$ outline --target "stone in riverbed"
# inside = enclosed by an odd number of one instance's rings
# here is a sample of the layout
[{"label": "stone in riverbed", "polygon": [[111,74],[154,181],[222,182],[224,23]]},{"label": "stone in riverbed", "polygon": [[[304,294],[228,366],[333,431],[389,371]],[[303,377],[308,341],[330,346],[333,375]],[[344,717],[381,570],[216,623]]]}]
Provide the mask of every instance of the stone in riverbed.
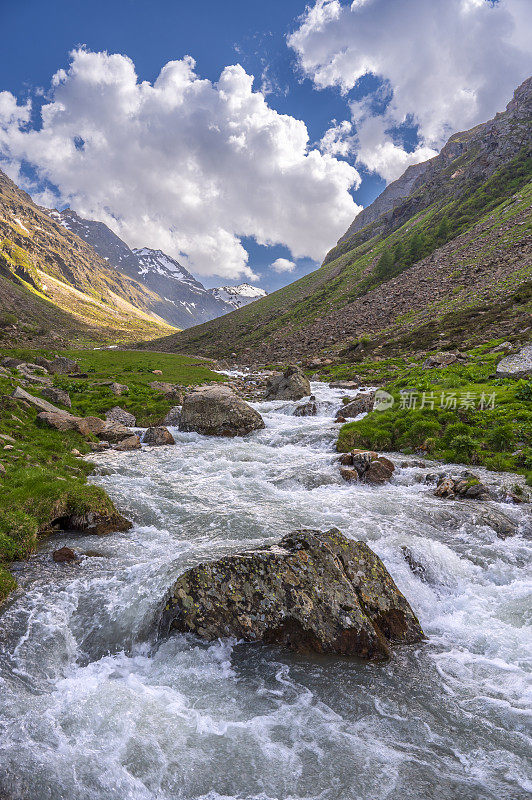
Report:
[{"label": "stone in riverbed", "polygon": [[492,528],[495,532],[498,538],[505,539],[515,535],[518,530],[518,524],[502,512],[497,509],[491,508],[483,508],[474,515],[473,521],[476,525],[484,525]]},{"label": "stone in riverbed", "polygon": [[365,394],[361,394],[352,401],[342,406],[337,413],[337,418],[341,417],[345,419],[355,417],[362,413],[368,413],[372,411],[375,399],[375,392],[370,392]]},{"label": "stone in riverbed", "polygon": [[287,535],[277,544],[198,565],[181,575],[168,596],[161,614],[159,633],[165,635],[172,630],[193,633],[208,640],[231,636],[247,641],[281,645],[295,651],[356,656],[367,659],[389,658],[392,644],[408,644],[421,641],[424,635],[418,620],[381,561],[365,543],[348,540],[337,528],[329,531],[299,530]]},{"label": "stone in riverbed", "polygon": [[53,551],[52,556],[53,560],[58,563],[65,563],[74,562],[79,560],[79,556],[70,548],[66,546]]},{"label": "stone in riverbed", "polygon": [[260,414],[241,398],[236,395],[229,387],[223,385],[199,388],[187,394],[184,399],[179,424],[180,431],[193,431],[206,435],[234,437],[247,435],[251,432],[265,427],[264,422]]},{"label": "stone in riverbed", "polygon": [[81,533],[88,535],[105,535],[114,532],[128,531],[132,526],[132,523],[121,515],[116,511],[90,511],[79,513],[71,513],[70,509],[64,507],[58,506],[58,515],[51,523],[51,530],[57,530]]},{"label": "stone in riverbed", "polygon": [[492,499],[492,494],[489,488],[480,482],[477,476],[471,473],[461,477],[456,477],[445,475],[440,477],[437,487],[434,492],[435,496],[447,499],[470,499],[483,501]]},{"label": "stone in riverbed", "polygon": [[132,435],[121,440],[115,445],[114,445],[113,449],[117,451],[129,451],[139,449],[141,448],[141,443],[140,438],[137,434],[132,434]]},{"label": "stone in riverbed", "polygon": [[159,426],[157,427],[152,427],[148,428],[143,438],[143,443],[145,444],[154,446],[171,445],[175,445],[175,439],[165,426]]},{"label": "stone in riverbed", "polygon": [[311,395],[308,402],[300,405],[295,408],[293,416],[315,416],[317,413],[317,407],[315,395]]},{"label": "stone in riverbed", "polygon": [[299,400],[311,394],[310,383],[300,368],[296,366],[289,366],[282,374],[270,379],[269,384],[264,397],[265,400]]},{"label": "stone in riverbed", "polygon": [[356,472],[359,479],[367,483],[374,484],[382,484],[390,480],[395,469],[395,466],[391,460],[383,456],[379,456],[377,452],[356,449],[341,455],[339,461],[341,465],[340,472],[344,479],[352,481],[358,479],[351,473]]}]

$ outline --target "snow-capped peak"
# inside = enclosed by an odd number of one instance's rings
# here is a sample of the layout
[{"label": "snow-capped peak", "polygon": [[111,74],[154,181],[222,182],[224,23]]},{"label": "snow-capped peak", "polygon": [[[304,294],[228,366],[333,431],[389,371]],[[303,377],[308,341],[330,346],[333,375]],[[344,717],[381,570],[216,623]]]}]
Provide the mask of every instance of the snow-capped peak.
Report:
[{"label": "snow-capped peak", "polygon": [[191,284],[199,288],[203,288],[195,278],[177,261],[159,249],[145,248],[134,248],[133,251],[138,260],[138,272],[139,276],[145,275],[149,273],[155,273]]},{"label": "snow-capped peak", "polygon": [[212,294],[218,299],[227,303],[235,308],[239,308],[259,298],[266,296],[267,292],[262,288],[253,286],[248,283],[243,283],[236,286],[224,286],[211,289]]}]

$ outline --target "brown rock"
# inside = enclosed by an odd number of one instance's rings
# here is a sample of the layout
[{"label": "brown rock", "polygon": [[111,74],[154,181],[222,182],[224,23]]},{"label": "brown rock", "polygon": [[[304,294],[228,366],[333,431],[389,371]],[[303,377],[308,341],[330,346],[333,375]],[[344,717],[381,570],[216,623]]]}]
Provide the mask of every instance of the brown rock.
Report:
[{"label": "brown rock", "polygon": [[135,434],[121,440],[115,445],[113,449],[120,451],[129,451],[139,449],[141,448],[141,444],[140,437]]},{"label": "brown rock", "polygon": [[360,480],[359,472],[355,469],[344,466],[340,466],[340,471],[341,477],[345,480],[349,482],[355,482]]},{"label": "brown rock", "polygon": [[389,459],[384,456],[380,455],[377,460],[385,466],[392,472],[396,471],[395,470],[395,466],[393,462]]},{"label": "brown rock", "polygon": [[344,453],[340,456],[339,460],[340,464],[345,466],[352,465],[353,463],[353,457],[352,453]]},{"label": "brown rock", "polygon": [[79,560],[79,558],[75,551],[68,547],[65,546],[52,552],[52,556],[53,560],[58,563],[64,563],[73,562]]},{"label": "brown rock", "polygon": [[372,461],[364,474],[364,480],[369,483],[376,484],[382,484],[390,480],[393,470],[391,470],[379,460],[377,461]]},{"label": "brown rock", "polygon": [[148,428],[143,438],[143,443],[152,446],[175,445],[175,439],[165,426],[160,426],[158,427],[152,427]]}]

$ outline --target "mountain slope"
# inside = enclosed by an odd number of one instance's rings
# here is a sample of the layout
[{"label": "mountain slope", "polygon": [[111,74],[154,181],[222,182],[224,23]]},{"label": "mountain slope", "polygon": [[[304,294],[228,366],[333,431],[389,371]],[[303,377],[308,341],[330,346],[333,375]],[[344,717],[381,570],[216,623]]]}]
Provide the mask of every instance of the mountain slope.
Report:
[{"label": "mountain slope", "polygon": [[[69,316],[59,312],[56,317],[64,323],[70,318],[73,330],[86,332],[98,338],[113,337],[119,340],[154,337],[172,331],[171,327],[150,310],[157,299],[156,295],[111,267],[87,244],[59,225],[0,170],[0,274],[3,278],[0,297],[3,308],[8,308],[7,281],[18,286],[19,310],[22,320],[33,317],[35,308],[47,308],[47,319],[52,315],[54,306]],[[37,297],[46,303],[37,302]]]},{"label": "mountain slope", "polygon": [[168,322],[181,328],[187,328],[227,313],[265,294],[262,290],[244,283],[240,286],[208,290],[175,259],[167,255],[161,250],[146,248],[131,249],[103,223],[82,218],[69,208],[60,212],[54,209],[48,213],[63,226],[87,242],[104,258],[121,272],[157,294],[160,299],[152,306],[152,310]]},{"label": "mountain slope", "polygon": [[235,351],[241,360],[264,361],[324,356],[337,358],[356,357],[362,336],[370,340],[367,345],[388,353],[401,346],[428,347],[447,342],[457,344],[499,332],[503,335],[517,334],[529,324],[532,269],[531,212],[532,198],[532,78],[520,85],[505,112],[467,132],[453,135],[439,156],[414,169],[410,169],[359,216],[327,256],[321,269],[229,316],[157,342],[157,348],[225,357]]}]

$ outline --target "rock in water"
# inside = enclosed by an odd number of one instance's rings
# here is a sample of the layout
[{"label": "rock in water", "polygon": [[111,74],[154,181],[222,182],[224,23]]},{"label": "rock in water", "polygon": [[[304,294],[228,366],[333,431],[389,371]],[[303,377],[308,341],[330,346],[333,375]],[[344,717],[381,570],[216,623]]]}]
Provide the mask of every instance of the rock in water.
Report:
[{"label": "rock in water", "polygon": [[141,444],[140,437],[134,434],[121,440],[115,445],[113,449],[122,452],[134,450],[141,448]]},{"label": "rock in water", "polygon": [[315,396],[311,395],[308,402],[300,405],[295,408],[294,412],[294,416],[316,416],[317,412],[317,405]]},{"label": "rock in water", "polygon": [[372,411],[375,399],[375,392],[369,392],[371,393],[362,394],[338,410],[337,414],[337,418],[342,417],[346,419],[355,417],[362,413],[368,413]]},{"label": "rock in water", "polygon": [[164,635],[173,630],[193,633],[208,640],[230,636],[247,641],[279,644],[296,651],[356,656],[367,659],[389,658],[391,644],[418,642],[425,637],[417,618],[380,560],[365,543],[348,540],[337,528],[327,531],[299,530],[287,535],[277,544],[198,565],[180,576],[167,598],[160,620],[160,633]]},{"label": "rock in water", "polygon": [[151,427],[147,429],[143,439],[143,443],[152,446],[175,445],[175,439],[165,426],[159,426],[157,427]]},{"label": "rock in water", "polygon": [[496,373],[498,377],[505,377],[516,378],[529,377],[532,373],[532,345],[526,345],[516,354],[507,356],[500,361],[496,368]]},{"label": "rock in water", "polygon": [[193,431],[206,435],[235,437],[245,435],[255,430],[265,428],[264,422],[260,414],[241,398],[234,394],[230,388],[222,385],[199,388],[187,394],[184,399],[179,424],[180,431]]},{"label": "rock in water", "polygon": [[53,560],[58,563],[66,563],[80,560],[76,552],[69,547],[65,546],[52,552],[52,556]]},{"label": "rock in water", "polygon": [[289,366],[282,374],[276,377],[272,378],[266,391],[264,399],[269,400],[276,400],[280,399],[289,400],[299,400],[311,394],[310,383],[300,368],[296,366]]}]

